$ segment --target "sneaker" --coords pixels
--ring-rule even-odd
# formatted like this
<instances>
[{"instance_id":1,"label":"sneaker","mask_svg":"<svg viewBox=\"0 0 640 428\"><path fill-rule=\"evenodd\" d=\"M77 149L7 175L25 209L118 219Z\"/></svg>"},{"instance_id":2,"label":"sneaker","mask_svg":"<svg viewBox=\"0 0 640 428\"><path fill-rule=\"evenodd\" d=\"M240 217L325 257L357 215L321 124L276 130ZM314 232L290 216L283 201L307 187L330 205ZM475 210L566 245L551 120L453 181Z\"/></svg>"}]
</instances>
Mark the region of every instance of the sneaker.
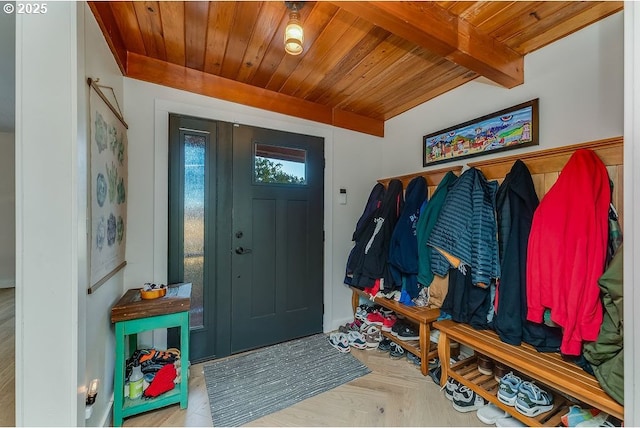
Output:
<instances>
[{"instance_id":1,"label":"sneaker","mask_svg":"<svg viewBox=\"0 0 640 428\"><path fill-rule=\"evenodd\" d=\"M364 337L360 332L354 331L350 331L346 334L349 345L349 346L354 348L357 349L366 349L367 347L367 343Z\"/></svg>"},{"instance_id":2,"label":"sneaker","mask_svg":"<svg viewBox=\"0 0 640 428\"><path fill-rule=\"evenodd\" d=\"M440 386L441 370L441 368L439 364L436 368L429 370L429 375L434 382L435 383L439 386Z\"/></svg>"},{"instance_id":3,"label":"sneaker","mask_svg":"<svg viewBox=\"0 0 640 428\"><path fill-rule=\"evenodd\" d=\"M428 366L429 370L435 369L435 368L440 366L440 362L439 358L435 358L428 361Z\"/></svg>"},{"instance_id":4,"label":"sneaker","mask_svg":"<svg viewBox=\"0 0 640 428\"><path fill-rule=\"evenodd\" d=\"M349 342L346 335L343 333L337 333L335 332L330 334L329 339L330 344L340 352L342 353L346 353L350 352Z\"/></svg>"},{"instance_id":5,"label":"sneaker","mask_svg":"<svg viewBox=\"0 0 640 428\"><path fill-rule=\"evenodd\" d=\"M499 386L497 397L499 401L505 404L510 406L514 406L517 398L518 390L521 384L522 384L522 380L517 376L512 373L514 372L510 372L502 377Z\"/></svg>"},{"instance_id":6,"label":"sneaker","mask_svg":"<svg viewBox=\"0 0 640 428\"><path fill-rule=\"evenodd\" d=\"M454 409L460 412L466 412L475 411L486 405L484 398L479 395L467 387L463 385L458 390L453 393L453 405Z\"/></svg>"},{"instance_id":7,"label":"sneaker","mask_svg":"<svg viewBox=\"0 0 640 428\"><path fill-rule=\"evenodd\" d=\"M349 323L347 323L339 327L338 331L345 334L349 332L350 331L360 331L360 329L363 323L362 321L358 319L354 319L354 321Z\"/></svg>"},{"instance_id":8,"label":"sneaker","mask_svg":"<svg viewBox=\"0 0 640 428\"><path fill-rule=\"evenodd\" d=\"M362 304L356 309L355 318L361 321L365 321L367 316L369 312L368 310L369 306L367 305Z\"/></svg>"},{"instance_id":9,"label":"sneaker","mask_svg":"<svg viewBox=\"0 0 640 428\"><path fill-rule=\"evenodd\" d=\"M398 332L398 338L405 341L408 340L419 340L419 336L418 333L414 327L410 325L406 325L399 331Z\"/></svg>"},{"instance_id":10,"label":"sneaker","mask_svg":"<svg viewBox=\"0 0 640 428\"><path fill-rule=\"evenodd\" d=\"M396 323L397 321L397 317L392 313L391 315L385 316L383 322L382 326L382 330L387 332L391 332L393 327Z\"/></svg>"},{"instance_id":11,"label":"sneaker","mask_svg":"<svg viewBox=\"0 0 640 428\"><path fill-rule=\"evenodd\" d=\"M412 353L407 353L407 360L411 363L416 364L414 365L420 366L421 364L421 358L417 356Z\"/></svg>"},{"instance_id":12,"label":"sneaker","mask_svg":"<svg viewBox=\"0 0 640 428\"><path fill-rule=\"evenodd\" d=\"M373 325L382 326L384 322L385 318L384 317L380 311L373 311L368 314L366 318L366 322Z\"/></svg>"},{"instance_id":13,"label":"sneaker","mask_svg":"<svg viewBox=\"0 0 640 428\"><path fill-rule=\"evenodd\" d=\"M386 318L387 317L394 314L393 310L389 309L385 307L381 307L380 306L379 311L382 315L382 316Z\"/></svg>"},{"instance_id":14,"label":"sneaker","mask_svg":"<svg viewBox=\"0 0 640 428\"><path fill-rule=\"evenodd\" d=\"M367 349L377 349L378 345L382 341L382 337L380 329L374 325L370 325L365 331L363 335L367 344Z\"/></svg>"},{"instance_id":15,"label":"sneaker","mask_svg":"<svg viewBox=\"0 0 640 428\"><path fill-rule=\"evenodd\" d=\"M360 320L361 321L366 321L367 319L367 315L369 315L374 309L374 307L370 305L363 303L356 309L356 312L354 316L355 318Z\"/></svg>"},{"instance_id":16,"label":"sneaker","mask_svg":"<svg viewBox=\"0 0 640 428\"><path fill-rule=\"evenodd\" d=\"M440 389L444 390L444 395L448 400L453 401L453 395L462 385L457 381L450 377L449 377L446 382L444 386Z\"/></svg>"},{"instance_id":17,"label":"sneaker","mask_svg":"<svg viewBox=\"0 0 640 428\"><path fill-rule=\"evenodd\" d=\"M398 319L394 324L391 329L391 334L396 337L398 337L399 333L404 327L408 326L408 323L402 320Z\"/></svg>"},{"instance_id":18,"label":"sneaker","mask_svg":"<svg viewBox=\"0 0 640 428\"><path fill-rule=\"evenodd\" d=\"M501 418L497 419L495 423L496 427L525 427L528 426L521 422L517 419L511 416L503 418Z\"/></svg>"},{"instance_id":19,"label":"sneaker","mask_svg":"<svg viewBox=\"0 0 640 428\"><path fill-rule=\"evenodd\" d=\"M516 410L525 415L531 417L533 417L542 413L552 410L553 406L553 396L547 391L542 389L533 383L528 381L525 381L520 385L515 404Z\"/></svg>"},{"instance_id":20,"label":"sneaker","mask_svg":"<svg viewBox=\"0 0 640 428\"><path fill-rule=\"evenodd\" d=\"M394 342L391 343L390 352L390 358L394 359L398 359L402 358L405 354L405 352L403 348L399 345Z\"/></svg>"},{"instance_id":21,"label":"sneaker","mask_svg":"<svg viewBox=\"0 0 640 428\"><path fill-rule=\"evenodd\" d=\"M565 427L576 427L580 423L584 421L592 419L594 415L589 409L584 409L577 405L571 405L567 413L561 416L561 421Z\"/></svg>"},{"instance_id":22,"label":"sneaker","mask_svg":"<svg viewBox=\"0 0 640 428\"><path fill-rule=\"evenodd\" d=\"M428 305L429 299L429 287L423 287L420 291L417 297L412 300L415 305L416 306L420 307L424 307Z\"/></svg>"},{"instance_id":23,"label":"sneaker","mask_svg":"<svg viewBox=\"0 0 640 428\"><path fill-rule=\"evenodd\" d=\"M390 339L386 338L383 339L383 340L379 342L378 347L377 349L384 352L389 352L390 350L392 341Z\"/></svg>"},{"instance_id":24,"label":"sneaker","mask_svg":"<svg viewBox=\"0 0 640 428\"><path fill-rule=\"evenodd\" d=\"M617 426L610 421L610 415L604 412L601 412L596 415L591 418L592 419L585 420L575 425L575 427L612 427Z\"/></svg>"},{"instance_id":25,"label":"sneaker","mask_svg":"<svg viewBox=\"0 0 640 428\"><path fill-rule=\"evenodd\" d=\"M480 421L486 424L492 425L495 424L498 419L510 417L509 413L508 413L494 404L492 402L477 410L477 416Z\"/></svg>"}]
</instances>

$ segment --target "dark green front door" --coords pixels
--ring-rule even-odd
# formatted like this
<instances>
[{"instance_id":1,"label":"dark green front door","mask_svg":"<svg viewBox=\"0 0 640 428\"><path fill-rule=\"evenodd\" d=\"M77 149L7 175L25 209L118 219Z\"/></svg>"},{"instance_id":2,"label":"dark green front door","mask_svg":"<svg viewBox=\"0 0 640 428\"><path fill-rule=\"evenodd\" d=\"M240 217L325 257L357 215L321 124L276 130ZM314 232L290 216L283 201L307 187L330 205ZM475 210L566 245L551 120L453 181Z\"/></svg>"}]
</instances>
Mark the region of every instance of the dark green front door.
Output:
<instances>
[{"instance_id":1,"label":"dark green front door","mask_svg":"<svg viewBox=\"0 0 640 428\"><path fill-rule=\"evenodd\" d=\"M323 138L308 136L240 125L233 128L233 147L232 296L231 353L238 352L320 332L322 331L323 263Z\"/></svg>"},{"instance_id":2,"label":"dark green front door","mask_svg":"<svg viewBox=\"0 0 640 428\"><path fill-rule=\"evenodd\" d=\"M191 282L193 286L191 313L191 360L196 361L214 358L315 333L322 331L323 239L323 140L319 138L170 114L169 171L169 237L168 282ZM169 334L169 345L177 345L177 332Z\"/></svg>"}]
</instances>

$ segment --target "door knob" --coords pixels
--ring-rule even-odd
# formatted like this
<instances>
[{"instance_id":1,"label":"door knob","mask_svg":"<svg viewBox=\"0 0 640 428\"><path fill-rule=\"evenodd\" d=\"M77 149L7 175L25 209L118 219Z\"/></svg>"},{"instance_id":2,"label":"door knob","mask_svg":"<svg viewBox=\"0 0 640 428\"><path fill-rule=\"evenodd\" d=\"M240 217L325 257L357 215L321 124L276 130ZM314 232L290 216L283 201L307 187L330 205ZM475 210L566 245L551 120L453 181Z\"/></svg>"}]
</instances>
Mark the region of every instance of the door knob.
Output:
<instances>
[{"instance_id":1,"label":"door knob","mask_svg":"<svg viewBox=\"0 0 640 428\"><path fill-rule=\"evenodd\" d=\"M251 253L252 251L253 250L246 248L242 247L238 247L235 249L235 253L239 255Z\"/></svg>"}]
</instances>

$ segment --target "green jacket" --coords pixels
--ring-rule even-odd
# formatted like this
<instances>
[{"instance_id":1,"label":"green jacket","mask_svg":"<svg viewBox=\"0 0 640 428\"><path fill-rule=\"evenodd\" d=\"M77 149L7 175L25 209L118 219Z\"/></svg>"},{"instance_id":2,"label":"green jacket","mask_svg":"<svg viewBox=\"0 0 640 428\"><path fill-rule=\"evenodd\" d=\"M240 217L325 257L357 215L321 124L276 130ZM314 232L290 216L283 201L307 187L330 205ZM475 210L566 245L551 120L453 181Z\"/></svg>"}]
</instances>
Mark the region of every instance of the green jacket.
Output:
<instances>
[{"instance_id":1,"label":"green jacket","mask_svg":"<svg viewBox=\"0 0 640 428\"><path fill-rule=\"evenodd\" d=\"M595 342L590 342L584 345L584 356L591 365L602 388L614 399L623 405L624 397L623 328L623 249L621 245L616 252L609 266L599 280L604 306L604 315L598 338Z\"/></svg>"}]
</instances>

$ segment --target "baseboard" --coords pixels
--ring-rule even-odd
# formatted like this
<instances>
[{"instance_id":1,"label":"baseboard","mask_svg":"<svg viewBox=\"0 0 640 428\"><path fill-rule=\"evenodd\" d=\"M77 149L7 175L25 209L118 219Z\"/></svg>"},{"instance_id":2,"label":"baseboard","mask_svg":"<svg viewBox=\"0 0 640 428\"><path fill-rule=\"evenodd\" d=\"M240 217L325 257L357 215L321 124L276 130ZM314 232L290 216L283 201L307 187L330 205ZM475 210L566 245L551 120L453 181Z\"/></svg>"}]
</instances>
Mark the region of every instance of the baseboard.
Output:
<instances>
[{"instance_id":1,"label":"baseboard","mask_svg":"<svg viewBox=\"0 0 640 428\"><path fill-rule=\"evenodd\" d=\"M96 426L107 427L111 427L112 425L112 417L113 413L112 411L114 402L114 398L113 393L112 393L109 401L105 411L100 420L100 423Z\"/></svg>"},{"instance_id":2,"label":"baseboard","mask_svg":"<svg viewBox=\"0 0 640 428\"><path fill-rule=\"evenodd\" d=\"M324 332L326 333L337 330L340 326L353 321L355 319L352 317L345 317L347 318L335 320L329 325L330 329Z\"/></svg>"},{"instance_id":3,"label":"baseboard","mask_svg":"<svg viewBox=\"0 0 640 428\"><path fill-rule=\"evenodd\" d=\"M15 287L15 279L0 279L0 288L11 288Z\"/></svg>"}]
</instances>

